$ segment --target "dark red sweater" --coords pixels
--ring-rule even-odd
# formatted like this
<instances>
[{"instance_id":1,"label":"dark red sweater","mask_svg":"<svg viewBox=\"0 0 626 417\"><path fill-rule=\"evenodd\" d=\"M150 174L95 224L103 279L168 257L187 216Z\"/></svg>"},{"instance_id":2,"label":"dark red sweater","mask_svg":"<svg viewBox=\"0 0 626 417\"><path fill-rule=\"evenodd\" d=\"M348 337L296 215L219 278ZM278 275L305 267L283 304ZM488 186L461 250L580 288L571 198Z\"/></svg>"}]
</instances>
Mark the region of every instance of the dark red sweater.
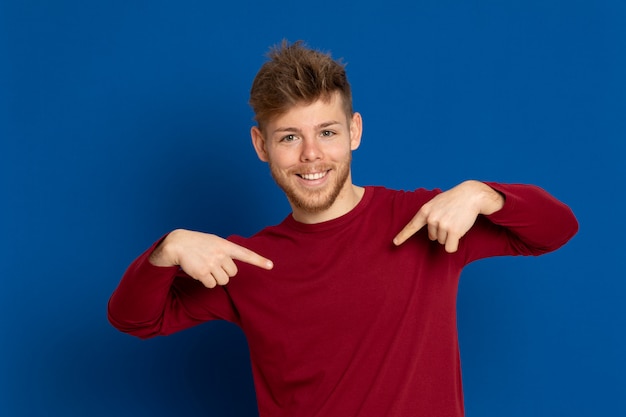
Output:
<instances>
[{"instance_id":1,"label":"dark red sweater","mask_svg":"<svg viewBox=\"0 0 626 417\"><path fill-rule=\"evenodd\" d=\"M557 249L577 233L577 222L569 208L535 186L490 184L507 198L503 209L487 218L480 216L474 226L462 240L458 252L449 255L440 244L429 241L425 229L397 248L391 240L408 222L423 204L440 192L420 189L414 192L394 191L379 187L368 187L360 203L350 213L330 221L312 225L298 223L290 216L277 226L269 227L249 238L233 236L229 239L272 260L276 266L270 271L238 262L239 274L226 286L208 290L194 280L180 276L178 268L159 268L150 264L148 258L154 246L144 253L130 266L109 302L109 320L120 330L143 338L169 334L208 320L225 319L242 327L248 341L259 408L261 417L299 417L464 416L456 319L456 298L460 271L468 263L481 258L504 255L537 255Z\"/></svg>"}]
</instances>

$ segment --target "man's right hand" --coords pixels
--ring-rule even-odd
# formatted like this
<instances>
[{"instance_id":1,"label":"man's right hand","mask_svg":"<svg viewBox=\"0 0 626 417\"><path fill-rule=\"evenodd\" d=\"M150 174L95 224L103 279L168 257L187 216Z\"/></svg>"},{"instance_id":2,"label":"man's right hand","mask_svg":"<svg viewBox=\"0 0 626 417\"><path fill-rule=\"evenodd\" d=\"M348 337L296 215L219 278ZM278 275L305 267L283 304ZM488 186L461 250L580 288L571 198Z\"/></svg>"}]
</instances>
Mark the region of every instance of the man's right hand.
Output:
<instances>
[{"instance_id":1,"label":"man's right hand","mask_svg":"<svg viewBox=\"0 0 626 417\"><path fill-rule=\"evenodd\" d=\"M231 277L237 275L237 269L234 259L269 270L273 268L273 263L269 260L248 249L215 235L180 229L171 232L157 247L150 256L150 261L153 265L165 267L172 266L180 266L185 273L204 284L207 288L213 288L218 285L226 285Z\"/></svg>"}]
</instances>

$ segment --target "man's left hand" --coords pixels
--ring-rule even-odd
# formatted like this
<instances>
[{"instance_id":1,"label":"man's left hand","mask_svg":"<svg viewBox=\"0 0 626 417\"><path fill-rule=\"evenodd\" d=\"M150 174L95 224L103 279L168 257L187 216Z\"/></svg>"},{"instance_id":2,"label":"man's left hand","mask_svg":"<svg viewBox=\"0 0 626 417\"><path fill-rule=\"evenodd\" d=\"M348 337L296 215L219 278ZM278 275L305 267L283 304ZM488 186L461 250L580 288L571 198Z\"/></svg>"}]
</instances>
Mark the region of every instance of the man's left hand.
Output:
<instances>
[{"instance_id":1,"label":"man's left hand","mask_svg":"<svg viewBox=\"0 0 626 417\"><path fill-rule=\"evenodd\" d=\"M400 245L425 226L427 226L429 238L445 246L445 250L450 253L456 252L458 248L460 239L470 230L479 214L487 215L492 214L501 209L504 204L504 197L498 192L482 182L470 180L462 183L449 190L438 195L425 204L421 208L408 224L403 228L393 240L394 245Z\"/></svg>"}]
</instances>

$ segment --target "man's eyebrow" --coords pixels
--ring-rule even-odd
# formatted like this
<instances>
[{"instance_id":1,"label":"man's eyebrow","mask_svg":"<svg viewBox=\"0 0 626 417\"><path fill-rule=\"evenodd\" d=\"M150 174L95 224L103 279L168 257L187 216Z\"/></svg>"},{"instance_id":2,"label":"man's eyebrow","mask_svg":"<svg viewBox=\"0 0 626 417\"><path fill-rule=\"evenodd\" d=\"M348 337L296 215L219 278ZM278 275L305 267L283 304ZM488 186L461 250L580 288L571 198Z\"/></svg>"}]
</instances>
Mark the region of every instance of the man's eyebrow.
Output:
<instances>
[{"instance_id":1,"label":"man's eyebrow","mask_svg":"<svg viewBox=\"0 0 626 417\"><path fill-rule=\"evenodd\" d=\"M336 121L329 121L324 123L323 123L317 126L318 129L329 127L333 125L340 124L340 122Z\"/></svg>"},{"instance_id":2,"label":"man's eyebrow","mask_svg":"<svg viewBox=\"0 0 626 417\"><path fill-rule=\"evenodd\" d=\"M279 127L272 132L276 133L289 132L294 132L298 133L301 132L301 129L294 127L289 127L285 126L287 127ZM331 121L324 122L314 127L318 130L323 129L341 123L333 120Z\"/></svg>"}]
</instances>

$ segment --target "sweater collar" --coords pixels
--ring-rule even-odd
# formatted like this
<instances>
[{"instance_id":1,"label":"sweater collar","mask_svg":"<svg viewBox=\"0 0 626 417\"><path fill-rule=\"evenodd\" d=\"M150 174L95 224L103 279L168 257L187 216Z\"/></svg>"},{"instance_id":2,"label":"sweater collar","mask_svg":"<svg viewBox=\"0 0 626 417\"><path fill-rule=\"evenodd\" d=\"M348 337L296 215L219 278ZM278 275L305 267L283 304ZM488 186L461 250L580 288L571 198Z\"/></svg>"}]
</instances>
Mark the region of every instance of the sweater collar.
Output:
<instances>
[{"instance_id":1,"label":"sweater collar","mask_svg":"<svg viewBox=\"0 0 626 417\"><path fill-rule=\"evenodd\" d=\"M299 222L294 219L292 214L290 214L283 220L282 224L285 226L298 231L306 233L315 233L323 231L330 230L342 227L360 215L365 210L372 198L375 192L375 187L366 186L363 196L357 205L350 211L341 216L324 222L309 224Z\"/></svg>"}]
</instances>

